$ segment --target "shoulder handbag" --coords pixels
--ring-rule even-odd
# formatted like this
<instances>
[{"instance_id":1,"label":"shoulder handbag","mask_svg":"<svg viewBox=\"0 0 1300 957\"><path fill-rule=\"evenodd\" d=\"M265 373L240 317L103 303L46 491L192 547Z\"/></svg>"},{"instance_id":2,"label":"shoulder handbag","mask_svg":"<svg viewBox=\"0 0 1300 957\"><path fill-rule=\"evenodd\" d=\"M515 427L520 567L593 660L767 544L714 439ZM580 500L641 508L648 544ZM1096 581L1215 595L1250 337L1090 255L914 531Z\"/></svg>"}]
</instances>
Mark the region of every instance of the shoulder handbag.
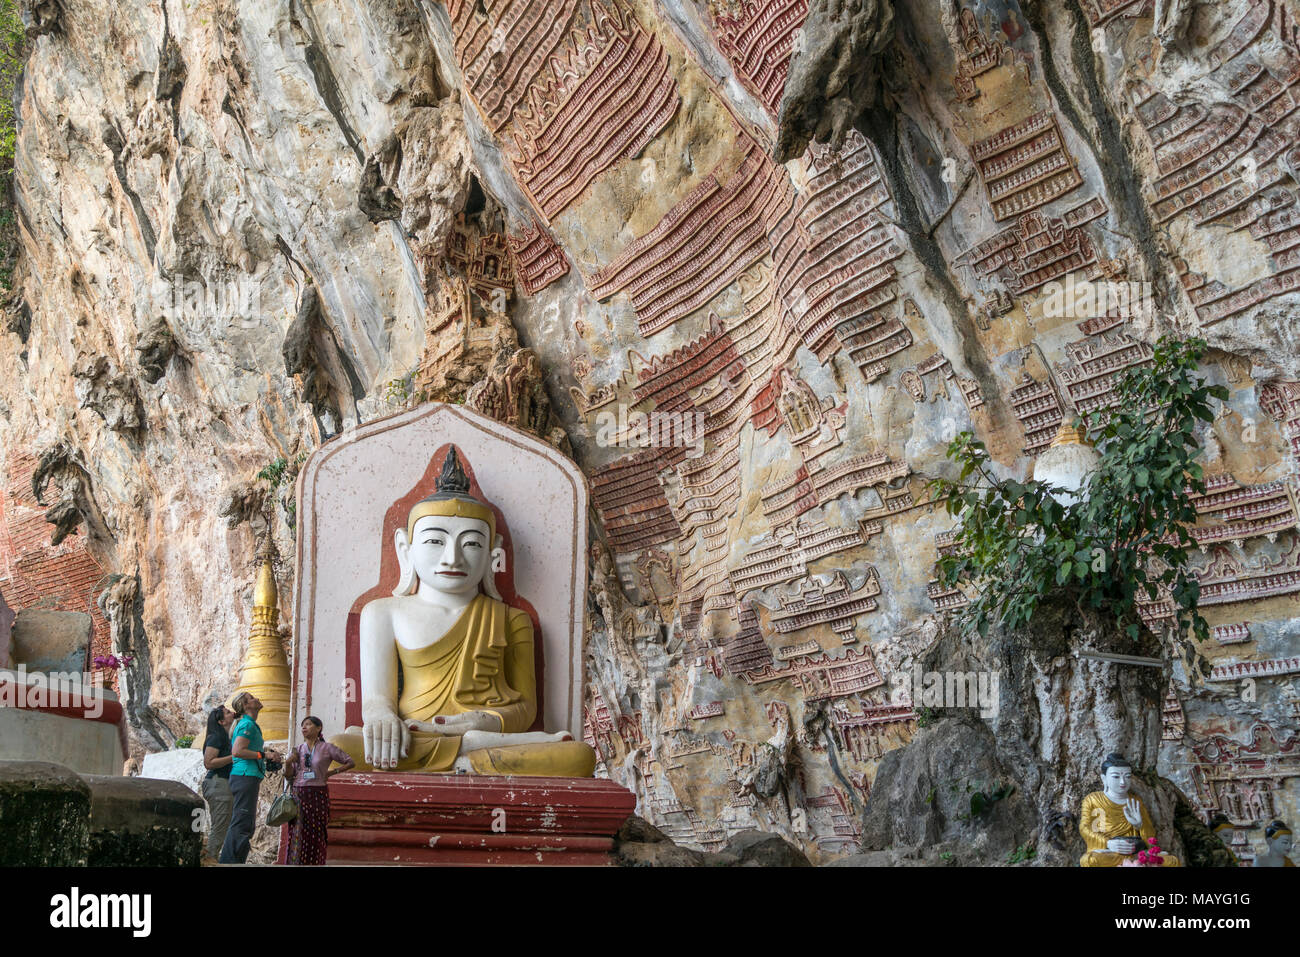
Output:
<instances>
[{"instance_id":1,"label":"shoulder handbag","mask_svg":"<svg viewBox=\"0 0 1300 957\"><path fill-rule=\"evenodd\" d=\"M290 793L289 784L286 780L281 793L271 803L266 822L268 826L277 827L295 821L299 816L300 811L297 799Z\"/></svg>"}]
</instances>

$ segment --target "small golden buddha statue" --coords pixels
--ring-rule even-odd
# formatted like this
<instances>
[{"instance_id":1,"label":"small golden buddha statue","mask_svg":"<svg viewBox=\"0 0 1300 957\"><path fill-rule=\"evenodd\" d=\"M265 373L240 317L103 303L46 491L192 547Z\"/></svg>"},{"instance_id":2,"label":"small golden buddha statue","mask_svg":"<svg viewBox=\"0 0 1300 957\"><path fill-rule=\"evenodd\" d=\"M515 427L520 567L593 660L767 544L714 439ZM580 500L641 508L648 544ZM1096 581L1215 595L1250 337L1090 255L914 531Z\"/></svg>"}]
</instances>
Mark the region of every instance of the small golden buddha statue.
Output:
<instances>
[{"instance_id":1,"label":"small golden buddha statue","mask_svg":"<svg viewBox=\"0 0 1300 957\"><path fill-rule=\"evenodd\" d=\"M586 777L592 776L597 759L593 750L567 732L529 732L538 711L533 626L527 612L507 606L496 591L492 571L505 563L491 507L471 496L469 482L453 445L444 463L434 495L416 504L393 537L402 577L391 598L374 599L363 607L360 620L360 667L363 726L350 728L332 741L355 759L356 769ZM399 667L403 686L398 697Z\"/></svg>"},{"instance_id":2,"label":"small golden buddha statue","mask_svg":"<svg viewBox=\"0 0 1300 957\"><path fill-rule=\"evenodd\" d=\"M1089 793L1082 801L1079 818L1079 829L1088 850L1079 860L1082 867L1103 867L1118 866L1131 860L1156 837L1154 824L1140 799L1129 794L1133 767L1122 755L1111 753L1105 759L1102 766L1103 791ZM1162 866L1181 866L1178 857L1162 851Z\"/></svg>"}]
</instances>

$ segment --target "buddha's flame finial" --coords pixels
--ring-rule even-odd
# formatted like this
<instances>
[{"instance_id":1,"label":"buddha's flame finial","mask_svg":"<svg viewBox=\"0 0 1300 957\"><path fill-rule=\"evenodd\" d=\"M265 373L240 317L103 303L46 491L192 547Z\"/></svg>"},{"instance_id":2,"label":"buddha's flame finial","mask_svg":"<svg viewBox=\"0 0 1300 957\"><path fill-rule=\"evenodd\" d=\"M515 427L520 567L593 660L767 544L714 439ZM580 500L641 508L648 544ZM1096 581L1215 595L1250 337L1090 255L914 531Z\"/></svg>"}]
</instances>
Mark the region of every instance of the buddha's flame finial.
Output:
<instances>
[{"instance_id":1,"label":"buddha's flame finial","mask_svg":"<svg viewBox=\"0 0 1300 957\"><path fill-rule=\"evenodd\" d=\"M470 489L470 482L460 463L456 448L453 444L444 461L440 475L436 482L435 488L437 496L458 497L467 497Z\"/></svg>"}]
</instances>

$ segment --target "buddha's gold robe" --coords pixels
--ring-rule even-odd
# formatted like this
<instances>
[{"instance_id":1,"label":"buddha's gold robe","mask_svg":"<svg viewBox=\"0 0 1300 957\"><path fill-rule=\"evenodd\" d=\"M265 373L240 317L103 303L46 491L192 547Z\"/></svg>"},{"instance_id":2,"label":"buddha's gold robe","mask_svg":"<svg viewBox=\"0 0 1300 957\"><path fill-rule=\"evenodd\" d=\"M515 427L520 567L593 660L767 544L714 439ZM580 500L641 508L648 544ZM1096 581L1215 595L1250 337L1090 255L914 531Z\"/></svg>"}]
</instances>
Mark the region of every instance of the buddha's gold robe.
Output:
<instances>
[{"instance_id":1,"label":"buddha's gold robe","mask_svg":"<svg viewBox=\"0 0 1300 957\"><path fill-rule=\"evenodd\" d=\"M1079 830L1086 843L1087 851L1079 860L1082 867L1117 866L1133 855L1125 855L1107 850L1107 842L1112 839L1126 837L1140 837L1148 841L1156 836L1154 825L1144 805L1139 801L1142 824L1141 828L1134 827L1125 817L1123 806L1112 801L1101 791L1091 793L1084 798L1080 809ZM1177 856L1162 851L1163 866L1181 866Z\"/></svg>"},{"instance_id":2,"label":"buddha's gold robe","mask_svg":"<svg viewBox=\"0 0 1300 957\"><path fill-rule=\"evenodd\" d=\"M409 649L397 644L403 682L397 710L401 720L430 722L437 716L449 716L474 711L487 711L500 721L499 733L524 733L535 722L537 701L533 625L527 613L481 593L474 599L443 637L424 649ZM466 754L477 773L590 777L594 772L595 754L583 741L535 743L479 749ZM461 754L462 736L414 731L407 756L399 762L396 771L447 772ZM371 770L365 760L362 734L349 732L331 740L355 759L357 770Z\"/></svg>"}]
</instances>

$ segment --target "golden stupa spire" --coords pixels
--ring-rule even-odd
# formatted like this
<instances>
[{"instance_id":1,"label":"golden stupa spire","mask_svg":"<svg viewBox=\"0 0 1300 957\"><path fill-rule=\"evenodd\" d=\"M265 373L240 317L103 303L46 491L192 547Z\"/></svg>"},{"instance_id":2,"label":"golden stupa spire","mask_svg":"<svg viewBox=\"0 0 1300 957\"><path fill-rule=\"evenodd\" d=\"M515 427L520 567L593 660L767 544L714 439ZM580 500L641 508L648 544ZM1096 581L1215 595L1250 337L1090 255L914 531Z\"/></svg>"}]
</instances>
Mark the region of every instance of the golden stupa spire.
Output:
<instances>
[{"instance_id":1,"label":"golden stupa spire","mask_svg":"<svg viewBox=\"0 0 1300 957\"><path fill-rule=\"evenodd\" d=\"M287 740L289 736L290 668L278 631L279 608L274 569L276 551L269 526L266 537L258 554L260 565L254 590L253 624L250 634L248 650L241 671L238 691L253 692L265 706L257 719L265 740Z\"/></svg>"}]
</instances>

